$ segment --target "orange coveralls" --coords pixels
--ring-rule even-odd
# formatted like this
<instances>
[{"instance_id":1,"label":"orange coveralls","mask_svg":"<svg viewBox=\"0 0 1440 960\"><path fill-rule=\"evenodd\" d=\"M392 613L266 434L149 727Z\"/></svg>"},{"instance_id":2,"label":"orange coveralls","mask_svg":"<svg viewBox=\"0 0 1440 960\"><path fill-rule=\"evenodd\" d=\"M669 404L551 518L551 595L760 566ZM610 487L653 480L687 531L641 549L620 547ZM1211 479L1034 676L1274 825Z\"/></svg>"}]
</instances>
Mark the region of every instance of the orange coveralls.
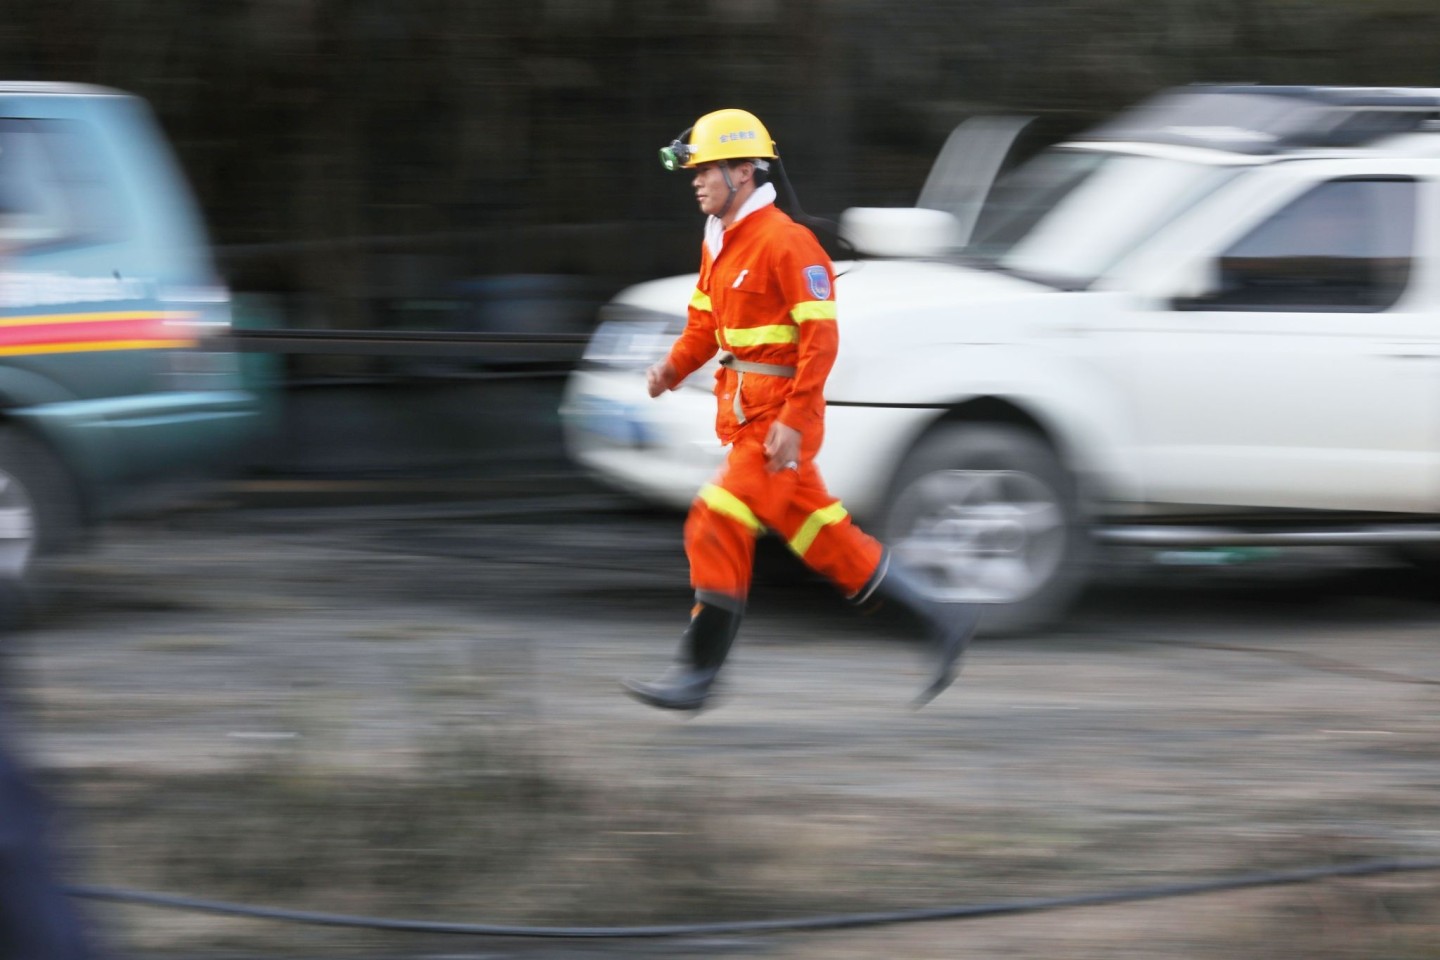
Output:
<instances>
[{"instance_id":1,"label":"orange coveralls","mask_svg":"<svg viewBox=\"0 0 1440 960\"><path fill-rule=\"evenodd\" d=\"M822 391L838 350L833 267L813 234L771 203L754 210L726 228L718 257L704 244L698 286L689 305L687 326L667 356L679 382L703 365L721 349L740 361L794 368L793 376L741 371L722 366L716 371L717 436L732 449L723 468L698 493L685 524L685 546L698 599L725 597L742 605L750 589L755 539L767 529L775 531L808 566L835 582L849 597L859 592L877 571L884 548L855 525L840 501L829 493L814 462L823 440L825 402ZM802 434L799 468L768 472L763 444L770 426L777 419Z\"/></svg>"}]
</instances>

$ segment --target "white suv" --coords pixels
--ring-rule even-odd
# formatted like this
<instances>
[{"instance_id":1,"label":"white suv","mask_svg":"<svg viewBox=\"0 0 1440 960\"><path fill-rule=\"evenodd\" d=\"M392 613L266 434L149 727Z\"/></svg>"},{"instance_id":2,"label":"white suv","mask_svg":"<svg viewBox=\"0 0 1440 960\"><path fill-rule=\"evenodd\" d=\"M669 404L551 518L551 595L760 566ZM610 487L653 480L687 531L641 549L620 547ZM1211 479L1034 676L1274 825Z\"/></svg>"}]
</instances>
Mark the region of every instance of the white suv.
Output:
<instances>
[{"instance_id":1,"label":"white suv","mask_svg":"<svg viewBox=\"0 0 1440 960\"><path fill-rule=\"evenodd\" d=\"M847 211L842 226L864 258L837 265L842 351L828 384L827 440L819 462L835 494L948 598L989 603L988 632L1027 631L1055 621L1074 597L1098 545L1391 543L1420 550L1440 540L1440 102L1440 90L1198 86L1168 91L1081 138L1045 150L979 194L953 188L993 159L947 149L916 209ZM711 377L698 373L678 392L650 401L642 374L679 333L694 277L685 276L633 286L606 308L583 365L571 379L562 411L572 456L604 479L659 502L683 506L724 455L712 435Z\"/></svg>"}]
</instances>

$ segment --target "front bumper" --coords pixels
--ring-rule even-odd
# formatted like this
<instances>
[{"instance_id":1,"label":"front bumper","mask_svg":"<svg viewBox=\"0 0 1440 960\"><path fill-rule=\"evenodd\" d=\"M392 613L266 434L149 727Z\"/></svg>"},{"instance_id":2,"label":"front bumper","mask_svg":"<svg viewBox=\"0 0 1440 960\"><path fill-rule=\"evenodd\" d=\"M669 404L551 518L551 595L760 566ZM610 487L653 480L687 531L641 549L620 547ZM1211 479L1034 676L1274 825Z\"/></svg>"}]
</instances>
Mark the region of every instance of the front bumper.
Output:
<instances>
[{"instance_id":1,"label":"front bumper","mask_svg":"<svg viewBox=\"0 0 1440 960\"><path fill-rule=\"evenodd\" d=\"M719 470L727 451L714 435L715 400L711 392L686 385L653 399L647 397L643 371L619 368L581 369L570 376L560 410L565 446L570 457L602 481L653 503L683 509L690 503L699 487Z\"/></svg>"}]
</instances>

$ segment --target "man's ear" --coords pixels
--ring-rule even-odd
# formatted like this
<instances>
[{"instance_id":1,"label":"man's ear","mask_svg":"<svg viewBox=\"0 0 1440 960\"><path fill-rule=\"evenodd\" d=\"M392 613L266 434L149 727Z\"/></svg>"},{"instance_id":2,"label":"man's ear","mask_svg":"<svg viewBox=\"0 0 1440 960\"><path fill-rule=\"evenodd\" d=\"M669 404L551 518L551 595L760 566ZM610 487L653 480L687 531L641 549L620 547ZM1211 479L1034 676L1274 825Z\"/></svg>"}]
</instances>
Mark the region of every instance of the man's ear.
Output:
<instances>
[{"instance_id":1,"label":"man's ear","mask_svg":"<svg viewBox=\"0 0 1440 960\"><path fill-rule=\"evenodd\" d=\"M732 170L735 174L734 178L737 182L737 187L742 183L753 182L756 168L754 162L747 160L740 160L732 163Z\"/></svg>"}]
</instances>

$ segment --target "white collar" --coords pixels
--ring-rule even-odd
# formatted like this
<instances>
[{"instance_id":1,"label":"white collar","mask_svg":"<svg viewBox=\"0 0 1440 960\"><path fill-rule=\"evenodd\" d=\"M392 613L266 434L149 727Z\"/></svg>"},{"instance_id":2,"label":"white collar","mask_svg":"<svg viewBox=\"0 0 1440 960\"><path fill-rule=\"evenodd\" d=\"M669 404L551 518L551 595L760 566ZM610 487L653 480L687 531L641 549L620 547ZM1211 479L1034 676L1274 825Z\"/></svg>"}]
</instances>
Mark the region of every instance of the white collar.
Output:
<instances>
[{"instance_id":1,"label":"white collar","mask_svg":"<svg viewBox=\"0 0 1440 960\"><path fill-rule=\"evenodd\" d=\"M774 184L766 183L759 186L744 202L731 225L732 227L747 216L766 206L776 202L777 196ZM723 237L726 228L719 217L709 215L705 227L705 242L713 258L717 257L723 246Z\"/></svg>"}]
</instances>

